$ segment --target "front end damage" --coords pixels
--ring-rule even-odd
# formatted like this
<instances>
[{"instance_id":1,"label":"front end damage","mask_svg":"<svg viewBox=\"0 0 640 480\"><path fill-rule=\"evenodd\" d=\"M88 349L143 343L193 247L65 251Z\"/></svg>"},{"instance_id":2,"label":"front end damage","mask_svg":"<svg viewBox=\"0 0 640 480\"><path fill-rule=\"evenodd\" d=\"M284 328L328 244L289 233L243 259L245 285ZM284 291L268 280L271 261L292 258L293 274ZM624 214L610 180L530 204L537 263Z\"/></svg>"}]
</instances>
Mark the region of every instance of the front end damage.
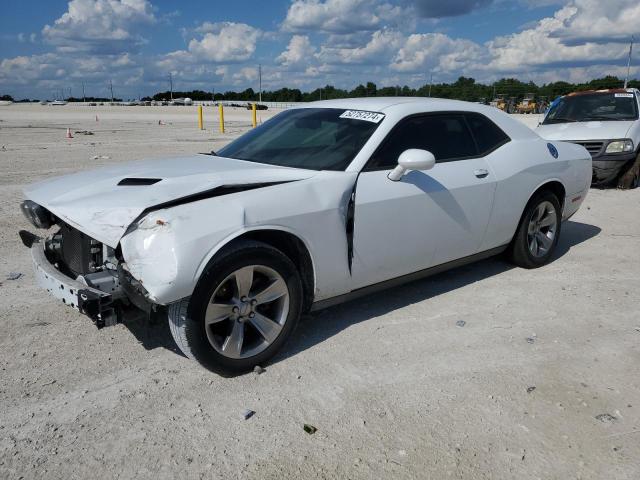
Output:
<instances>
[{"instance_id":1,"label":"front end damage","mask_svg":"<svg viewBox=\"0 0 640 480\"><path fill-rule=\"evenodd\" d=\"M184 175L185 164L195 170L211 169L208 159L193 159L162 161L147 165L149 172L132 172L132 166L121 166L90 178L84 173L45 181L24 189L27 199L21 207L34 228L48 230L46 239L22 232L23 241L32 251L38 282L56 297L91 317L99 327L113 324L120 320L120 313L132 306L149 312L162 309L191 295L209 261L226 245L243 235L256 231L279 232L297 239L315 254L311 257L313 281L311 293L316 300L342 294L348 289L349 277L347 263L335 259L348 256L344 235L347 200L351 194L357 172L317 171L261 165L257 168L249 163L216 157L216 168L221 172L207 174L207 188L200 177L206 174ZM120 185L122 178L164 178L152 185ZM239 177L250 175L251 181ZM92 188L86 186L90 179Z\"/></svg>"},{"instance_id":2,"label":"front end damage","mask_svg":"<svg viewBox=\"0 0 640 480\"><path fill-rule=\"evenodd\" d=\"M68 306L77 310L89 317L98 328L114 325L120 321L124 310L132 306L147 312L155 308L154 304L148 300L148 294L140 282L133 278L122 258L119 248L114 249L90 237L84 233L56 218L43 208L27 200L23 205L23 210L32 223L39 228L49 228L55 225L58 228L44 239L24 230L20 231L20 236L24 245L30 248L37 284ZM32 218L30 211L39 213L39 218Z\"/></svg>"}]
</instances>

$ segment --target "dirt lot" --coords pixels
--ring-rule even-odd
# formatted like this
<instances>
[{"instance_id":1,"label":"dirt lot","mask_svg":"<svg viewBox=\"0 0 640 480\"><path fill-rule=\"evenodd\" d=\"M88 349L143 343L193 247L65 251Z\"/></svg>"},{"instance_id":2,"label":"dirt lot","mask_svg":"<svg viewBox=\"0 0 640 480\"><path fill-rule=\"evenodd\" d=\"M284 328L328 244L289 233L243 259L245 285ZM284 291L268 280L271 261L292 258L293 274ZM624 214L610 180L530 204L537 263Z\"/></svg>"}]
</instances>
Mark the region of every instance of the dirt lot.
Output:
<instances>
[{"instance_id":1,"label":"dirt lot","mask_svg":"<svg viewBox=\"0 0 640 480\"><path fill-rule=\"evenodd\" d=\"M16 231L29 227L18 210L23 185L41 178L131 159L208 151L220 146L249 126L248 111L227 112L228 134L218 134L213 111L205 112L206 132L196 130L195 107L50 107L14 105L0 108L0 395L0 478L276 478L640 479L640 294L640 191L592 190L580 212L563 227L557 260L536 271L519 270L496 258L309 316L302 323L293 342L263 373L222 379L177 354L166 325L134 321L100 331L79 314L54 301L34 286L28 251L20 244ZM65 128L94 132L65 140ZM304 422L318 427L315 435L304 433ZM244 408L257 411L248 421L240 416ZM16 280L6 280L11 271L24 274Z\"/></svg>"}]
</instances>

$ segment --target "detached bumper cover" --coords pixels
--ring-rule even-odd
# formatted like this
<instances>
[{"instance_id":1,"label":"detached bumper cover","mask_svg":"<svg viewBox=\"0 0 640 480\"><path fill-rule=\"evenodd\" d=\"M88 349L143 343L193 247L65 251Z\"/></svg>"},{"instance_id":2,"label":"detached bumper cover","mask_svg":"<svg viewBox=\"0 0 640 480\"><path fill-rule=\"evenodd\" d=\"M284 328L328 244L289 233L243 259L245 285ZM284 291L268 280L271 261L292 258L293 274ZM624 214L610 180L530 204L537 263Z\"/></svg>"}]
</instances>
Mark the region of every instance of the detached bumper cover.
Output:
<instances>
[{"instance_id":1,"label":"detached bumper cover","mask_svg":"<svg viewBox=\"0 0 640 480\"><path fill-rule=\"evenodd\" d=\"M117 315L111 294L90 287L61 273L50 263L46 256L41 242L34 242L30 249L37 283L54 297L71 307L90 317L99 328L115 324L117 319Z\"/></svg>"},{"instance_id":2,"label":"detached bumper cover","mask_svg":"<svg viewBox=\"0 0 640 480\"><path fill-rule=\"evenodd\" d=\"M635 160L638 152L633 152L626 154L604 155L593 158L592 164L594 181L603 182L614 180L622 168L629 162Z\"/></svg>"}]
</instances>

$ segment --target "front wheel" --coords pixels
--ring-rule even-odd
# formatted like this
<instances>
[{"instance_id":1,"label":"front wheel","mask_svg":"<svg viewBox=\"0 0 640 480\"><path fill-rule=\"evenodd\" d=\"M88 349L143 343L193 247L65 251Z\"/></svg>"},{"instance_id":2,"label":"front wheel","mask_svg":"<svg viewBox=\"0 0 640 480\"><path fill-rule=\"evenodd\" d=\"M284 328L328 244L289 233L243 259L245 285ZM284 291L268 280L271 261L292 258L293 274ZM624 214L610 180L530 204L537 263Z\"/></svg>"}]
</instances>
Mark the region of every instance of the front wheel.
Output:
<instances>
[{"instance_id":1,"label":"front wheel","mask_svg":"<svg viewBox=\"0 0 640 480\"><path fill-rule=\"evenodd\" d=\"M622 173L618 179L617 185L619 189L634 189L640 187L640 154L639 152L635 160L631 162L629 166Z\"/></svg>"},{"instance_id":2,"label":"front wheel","mask_svg":"<svg viewBox=\"0 0 640 480\"><path fill-rule=\"evenodd\" d=\"M171 332L178 346L184 354L210 370L226 374L235 374L250 370L254 366L265 362L277 353L294 330L301 312L302 298L302 284L296 267L286 255L269 245L259 242L247 241L228 248L208 265L191 297L171 305L168 314Z\"/></svg>"},{"instance_id":3,"label":"front wheel","mask_svg":"<svg viewBox=\"0 0 640 480\"><path fill-rule=\"evenodd\" d=\"M561 207L558 198L552 192L543 191L532 198L528 204L523 215L512 243L510 254L513 263L521 267L530 269L541 267L550 261L558 241L561 228Z\"/></svg>"}]
</instances>

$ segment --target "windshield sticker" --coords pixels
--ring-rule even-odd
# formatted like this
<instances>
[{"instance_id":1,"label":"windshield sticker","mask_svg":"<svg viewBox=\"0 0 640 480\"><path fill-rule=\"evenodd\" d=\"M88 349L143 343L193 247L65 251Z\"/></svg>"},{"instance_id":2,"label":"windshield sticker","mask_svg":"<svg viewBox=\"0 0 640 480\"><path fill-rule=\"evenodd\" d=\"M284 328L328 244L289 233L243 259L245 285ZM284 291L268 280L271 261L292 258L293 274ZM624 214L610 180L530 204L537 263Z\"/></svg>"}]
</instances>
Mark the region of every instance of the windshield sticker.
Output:
<instances>
[{"instance_id":1,"label":"windshield sticker","mask_svg":"<svg viewBox=\"0 0 640 480\"><path fill-rule=\"evenodd\" d=\"M632 98L634 97L633 93L616 93L615 96L617 98Z\"/></svg>"},{"instance_id":2,"label":"windshield sticker","mask_svg":"<svg viewBox=\"0 0 640 480\"><path fill-rule=\"evenodd\" d=\"M366 121L374 123L379 123L385 116L384 114L375 112L363 111L348 110L340 115L340 118L344 118L360 120Z\"/></svg>"}]
</instances>

